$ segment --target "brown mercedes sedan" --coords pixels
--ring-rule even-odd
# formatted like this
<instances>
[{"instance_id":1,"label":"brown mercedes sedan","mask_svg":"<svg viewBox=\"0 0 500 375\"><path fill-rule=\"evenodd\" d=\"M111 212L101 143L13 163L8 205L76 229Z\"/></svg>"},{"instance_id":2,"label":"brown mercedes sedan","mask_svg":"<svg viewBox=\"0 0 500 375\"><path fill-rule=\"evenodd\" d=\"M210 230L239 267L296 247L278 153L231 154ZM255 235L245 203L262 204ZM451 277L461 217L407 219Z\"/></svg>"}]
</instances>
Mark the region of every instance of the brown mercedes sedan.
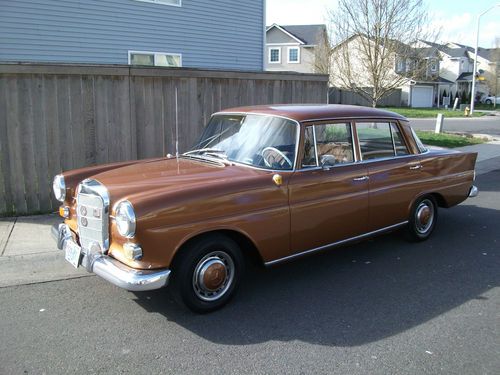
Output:
<instances>
[{"instance_id":1,"label":"brown mercedes sedan","mask_svg":"<svg viewBox=\"0 0 500 375\"><path fill-rule=\"evenodd\" d=\"M53 234L68 261L75 267L81 266L120 287L133 291L150 290L170 286L177 298L194 311L205 312L220 308L235 294L247 258L256 258L266 265L272 265L405 226L410 238L419 241L427 239L435 227L439 207L448 208L476 195L478 189L473 185L476 154L426 148L411 129L406 119L398 114L370 108L338 105L272 105L228 109L213 115L196 145L182 155L104 165L68 171L55 177L53 187L56 198L62 202L60 213L65 222L53 228Z\"/></svg>"}]
</instances>

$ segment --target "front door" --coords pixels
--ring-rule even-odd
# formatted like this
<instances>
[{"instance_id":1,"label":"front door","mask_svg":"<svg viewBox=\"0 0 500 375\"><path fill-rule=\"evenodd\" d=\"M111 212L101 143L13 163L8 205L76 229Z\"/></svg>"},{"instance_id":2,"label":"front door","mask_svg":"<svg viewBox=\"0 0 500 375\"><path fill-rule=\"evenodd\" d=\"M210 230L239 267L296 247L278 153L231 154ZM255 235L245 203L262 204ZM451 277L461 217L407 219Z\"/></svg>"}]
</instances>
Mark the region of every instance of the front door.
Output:
<instances>
[{"instance_id":1,"label":"front door","mask_svg":"<svg viewBox=\"0 0 500 375\"><path fill-rule=\"evenodd\" d=\"M305 127L303 147L302 160L299 164L299 170L292 175L289 184L289 190L291 225L291 254L299 253L335 243L365 233L368 227L368 179L366 166L356 162L356 158L353 146L352 127L350 123L330 123L312 125Z\"/></svg>"}]
</instances>

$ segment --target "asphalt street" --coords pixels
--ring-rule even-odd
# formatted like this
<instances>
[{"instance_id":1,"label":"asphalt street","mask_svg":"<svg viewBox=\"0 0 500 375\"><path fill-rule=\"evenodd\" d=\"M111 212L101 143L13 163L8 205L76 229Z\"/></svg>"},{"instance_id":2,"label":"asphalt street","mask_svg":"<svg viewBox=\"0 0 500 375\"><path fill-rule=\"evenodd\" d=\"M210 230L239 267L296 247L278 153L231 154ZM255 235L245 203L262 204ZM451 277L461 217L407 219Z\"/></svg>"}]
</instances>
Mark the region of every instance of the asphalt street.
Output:
<instances>
[{"instance_id":1,"label":"asphalt street","mask_svg":"<svg viewBox=\"0 0 500 375\"><path fill-rule=\"evenodd\" d=\"M415 244L406 242L402 233L398 232L269 269L254 268L249 271L237 296L225 309L208 315L196 315L176 305L166 290L143 293L126 292L96 277L0 288L0 374L127 373L132 374L183 373L233 373L290 374L313 373L360 374L498 374L500 365L500 170L478 176L479 196L453 208L441 210L436 232L428 242Z\"/></svg>"},{"instance_id":2,"label":"asphalt street","mask_svg":"<svg viewBox=\"0 0 500 375\"><path fill-rule=\"evenodd\" d=\"M446 118L446 114L443 125L443 131L451 131L475 134L486 134L494 136L500 136L500 116L487 116L476 118ZM435 130L436 119L410 119L410 123L413 128L419 130Z\"/></svg>"}]
</instances>

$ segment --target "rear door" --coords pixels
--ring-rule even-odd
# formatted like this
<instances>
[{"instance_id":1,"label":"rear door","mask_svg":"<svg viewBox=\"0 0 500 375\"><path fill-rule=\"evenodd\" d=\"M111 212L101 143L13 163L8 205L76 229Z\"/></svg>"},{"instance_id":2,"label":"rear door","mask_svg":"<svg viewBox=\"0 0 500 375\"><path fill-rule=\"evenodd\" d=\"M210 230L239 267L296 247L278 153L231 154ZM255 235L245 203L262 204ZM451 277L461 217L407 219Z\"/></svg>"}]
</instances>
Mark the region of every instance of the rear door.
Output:
<instances>
[{"instance_id":1,"label":"rear door","mask_svg":"<svg viewBox=\"0 0 500 375\"><path fill-rule=\"evenodd\" d=\"M419 161L419 156L411 153L397 122L383 121L376 121L372 122L356 122L356 128L357 136L359 140L360 156L362 162L367 168L369 180L369 226L368 231L373 231L405 222L408 218L410 206L414 199L418 195L422 177L422 166Z\"/></svg>"}]
</instances>

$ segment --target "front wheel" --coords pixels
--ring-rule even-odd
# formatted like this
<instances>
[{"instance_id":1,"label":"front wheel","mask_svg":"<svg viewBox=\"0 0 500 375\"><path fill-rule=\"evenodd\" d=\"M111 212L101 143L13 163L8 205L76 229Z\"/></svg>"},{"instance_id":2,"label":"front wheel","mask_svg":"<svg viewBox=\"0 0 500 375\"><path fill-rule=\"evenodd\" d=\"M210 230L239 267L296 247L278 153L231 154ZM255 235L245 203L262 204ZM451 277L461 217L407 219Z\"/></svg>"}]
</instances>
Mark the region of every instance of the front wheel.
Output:
<instances>
[{"instance_id":1,"label":"front wheel","mask_svg":"<svg viewBox=\"0 0 500 375\"><path fill-rule=\"evenodd\" d=\"M490 105L492 104L492 100L488 99L485 101L485 104Z\"/></svg>"},{"instance_id":2,"label":"front wheel","mask_svg":"<svg viewBox=\"0 0 500 375\"><path fill-rule=\"evenodd\" d=\"M436 201L431 195L425 196L417 200L411 211L408 224L408 233L411 241L423 241L429 238L435 228L438 212Z\"/></svg>"},{"instance_id":3,"label":"front wheel","mask_svg":"<svg viewBox=\"0 0 500 375\"><path fill-rule=\"evenodd\" d=\"M223 235L216 234L207 236L187 245L174 263L172 275L172 286L175 296L190 309L195 312L202 313L213 311L222 307L233 297L239 284L244 265L242 255L238 245L231 239Z\"/></svg>"}]
</instances>

